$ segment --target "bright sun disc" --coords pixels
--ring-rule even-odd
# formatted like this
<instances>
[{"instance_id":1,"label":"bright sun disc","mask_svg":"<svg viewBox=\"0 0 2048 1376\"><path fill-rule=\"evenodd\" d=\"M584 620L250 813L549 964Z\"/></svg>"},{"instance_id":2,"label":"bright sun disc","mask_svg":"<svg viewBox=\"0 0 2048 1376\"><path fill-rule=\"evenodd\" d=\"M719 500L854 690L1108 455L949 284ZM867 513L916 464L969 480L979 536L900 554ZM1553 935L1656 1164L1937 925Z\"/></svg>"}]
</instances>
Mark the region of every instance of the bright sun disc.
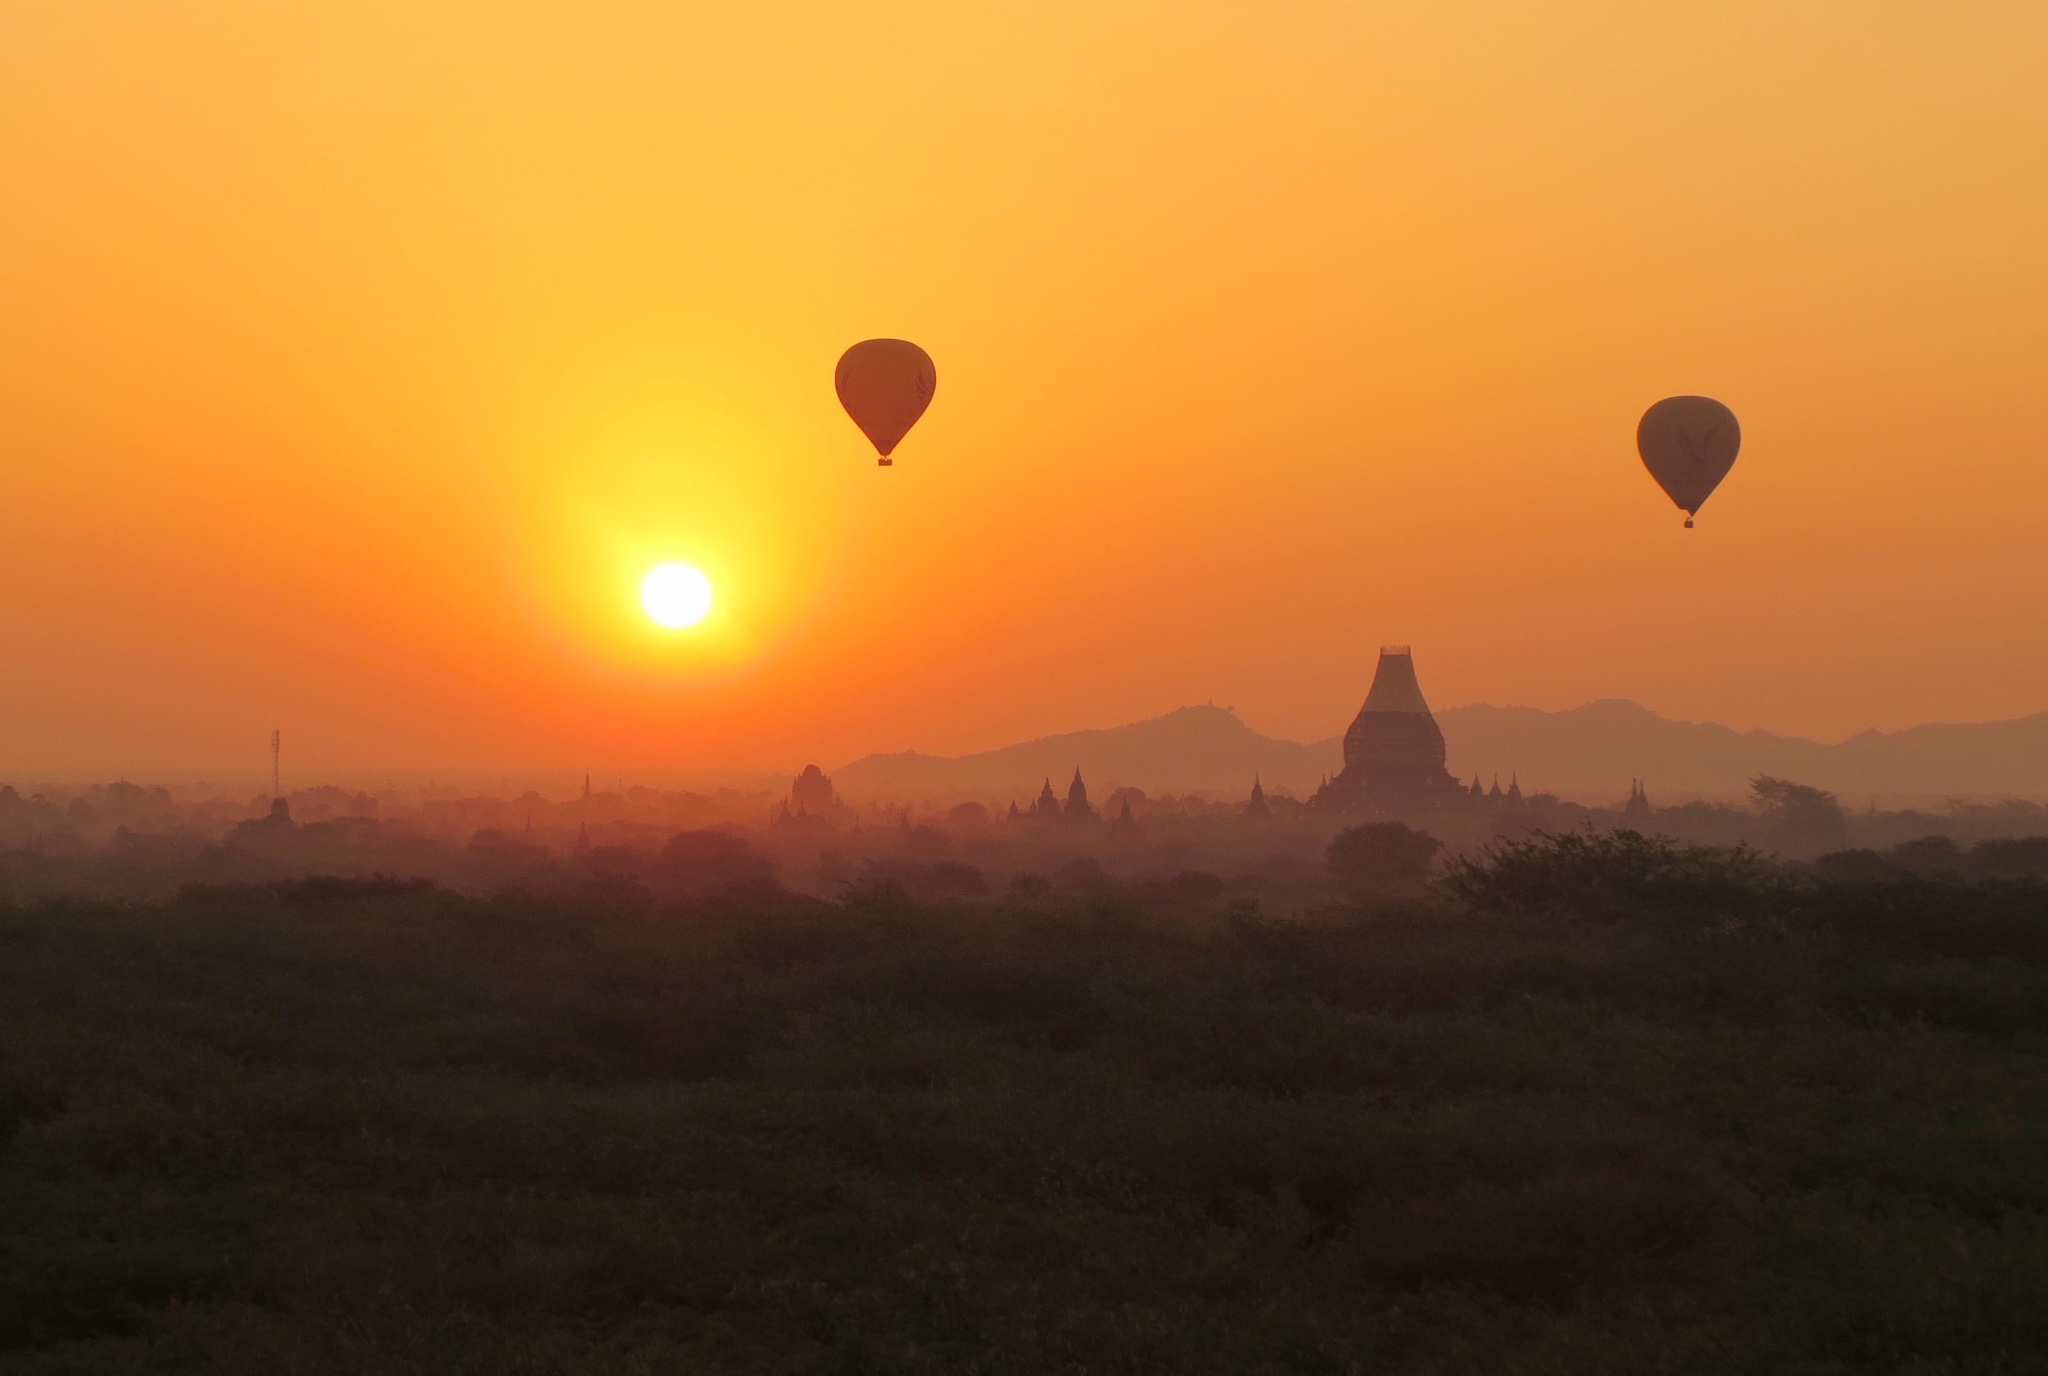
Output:
<instances>
[{"instance_id":1,"label":"bright sun disc","mask_svg":"<svg viewBox=\"0 0 2048 1376\"><path fill-rule=\"evenodd\" d=\"M703 620L710 610L713 602L713 590L709 579L698 569L685 563L665 563L654 568L646 576L641 586L641 602L648 616L662 626L672 629L688 628Z\"/></svg>"}]
</instances>

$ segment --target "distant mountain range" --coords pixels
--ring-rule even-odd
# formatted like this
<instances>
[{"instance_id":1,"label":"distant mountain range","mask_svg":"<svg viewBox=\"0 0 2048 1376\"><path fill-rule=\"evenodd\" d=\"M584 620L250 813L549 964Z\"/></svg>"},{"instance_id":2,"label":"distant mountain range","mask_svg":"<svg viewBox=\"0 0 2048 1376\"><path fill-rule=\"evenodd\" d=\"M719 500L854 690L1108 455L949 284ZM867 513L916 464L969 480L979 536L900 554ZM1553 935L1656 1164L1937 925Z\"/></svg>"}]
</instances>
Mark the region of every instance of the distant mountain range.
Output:
<instances>
[{"instance_id":1,"label":"distant mountain range","mask_svg":"<svg viewBox=\"0 0 2048 1376\"><path fill-rule=\"evenodd\" d=\"M1655 802L1740 796L1757 773L1769 774L1829 788L1850 802L1931 800L1949 796L2048 796L2048 712L1999 723L1927 725L1890 733L1867 731L1837 744L1667 719L1633 702L1609 699L1565 711L1473 705L1436 713L1448 744L1450 769L1462 778L1518 777L1525 791L1545 790L1590 803L1619 801L1634 777L1643 778ZM1205 704L1121 727L1065 733L963 757L940 757L911 751L867 756L834 772L834 781L851 799L1029 799L1048 778L1060 792L1079 767L1096 797L1128 784L1155 794L1204 790L1224 794L1248 792L1254 778L1304 796L1342 765L1340 737L1306 744L1261 736L1229 709Z\"/></svg>"},{"instance_id":2,"label":"distant mountain range","mask_svg":"<svg viewBox=\"0 0 2048 1376\"><path fill-rule=\"evenodd\" d=\"M1124 726L1054 735L988 752L952 758L910 752L870 755L833 773L834 784L850 798L969 798L984 801L1011 798L1027 803L1049 778L1062 796L1077 766L1098 799L1117 786L1133 785L1155 794L1209 789L1248 792L1255 777L1305 793L1316 788L1321 773L1341 767L1341 751L1336 740L1310 745L1270 738L1253 731L1232 710L1211 705L1186 707L1156 718Z\"/></svg>"}]
</instances>

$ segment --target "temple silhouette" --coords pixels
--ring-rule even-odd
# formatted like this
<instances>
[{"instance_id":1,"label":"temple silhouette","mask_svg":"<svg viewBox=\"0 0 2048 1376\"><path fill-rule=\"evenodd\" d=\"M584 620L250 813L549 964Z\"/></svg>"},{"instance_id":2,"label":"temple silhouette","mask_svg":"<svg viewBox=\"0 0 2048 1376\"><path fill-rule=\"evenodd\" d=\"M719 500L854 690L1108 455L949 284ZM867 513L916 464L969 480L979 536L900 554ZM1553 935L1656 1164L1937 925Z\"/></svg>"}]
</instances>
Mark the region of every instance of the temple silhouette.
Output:
<instances>
[{"instance_id":1,"label":"temple silhouette","mask_svg":"<svg viewBox=\"0 0 2048 1376\"><path fill-rule=\"evenodd\" d=\"M788 798L770 818L777 827L800 829L829 829L852 818L851 811L839 797L829 777L815 764L810 764L793 780Z\"/></svg>"},{"instance_id":2,"label":"temple silhouette","mask_svg":"<svg viewBox=\"0 0 2048 1376\"><path fill-rule=\"evenodd\" d=\"M1038 798L1027 808L1020 811L1014 801L1010 805L1008 819L1013 822L1063 823L1070 824L1101 820L1090 800L1081 773L1077 767L1069 787L1066 802L1062 806L1047 777ZM1123 813L1128 816L1129 809L1126 801Z\"/></svg>"},{"instance_id":3,"label":"temple silhouette","mask_svg":"<svg viewBox=\"0 0 2048 1376\"><path fill-rule=\"evenodd\" d=\"M1335 778L1325 780L1310 802L1314 808L1336 811L1411 811L1464 803L1470 795L1447 770L1445 740L1419 687L1409 646L1403 645L1382 646L1369 694L1343 739L1344 768Z\"/></svg>"}]
</instances>

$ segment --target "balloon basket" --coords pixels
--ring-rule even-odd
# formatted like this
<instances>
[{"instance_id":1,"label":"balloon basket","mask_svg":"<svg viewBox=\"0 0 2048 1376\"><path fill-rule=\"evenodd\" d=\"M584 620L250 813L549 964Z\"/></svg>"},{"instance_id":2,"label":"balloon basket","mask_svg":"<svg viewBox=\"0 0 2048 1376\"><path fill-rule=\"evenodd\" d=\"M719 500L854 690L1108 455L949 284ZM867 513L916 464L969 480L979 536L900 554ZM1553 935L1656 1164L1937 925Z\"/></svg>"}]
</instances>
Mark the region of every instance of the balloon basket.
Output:
<instances>
[{"instance_id":1,"label":"balloon basket","mask_svg":"<svg viewBox=\"0 0 2048 1376\"><path fill-rule=\"evenodd\" d=\"M893 462L891 458L883 457L877 460L878 466L892 466Z\"/></svg>"},{"instance_id":2,"label":"balloon basket","mask_svg":"<svg viewBox=\"0 0 2048 1376\"><path fill-rule=\"evenodd\" d=\"M1684 521L1684 528L1689 529L1693 529L1695 524L1693 518L1689 517Z\"/></svg>"}]
</instances>

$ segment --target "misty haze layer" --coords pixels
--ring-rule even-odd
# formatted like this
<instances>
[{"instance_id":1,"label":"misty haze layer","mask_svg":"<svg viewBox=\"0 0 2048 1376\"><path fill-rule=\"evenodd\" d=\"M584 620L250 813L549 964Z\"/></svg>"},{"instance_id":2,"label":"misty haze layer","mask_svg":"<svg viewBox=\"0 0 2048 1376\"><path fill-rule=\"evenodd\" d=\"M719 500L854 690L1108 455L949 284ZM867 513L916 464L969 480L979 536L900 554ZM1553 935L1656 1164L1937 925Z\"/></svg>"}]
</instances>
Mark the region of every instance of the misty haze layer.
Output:
<instances>
[{"instance_id":1,"label":"misty haze layer","mask_svg":"<svg viewBox=\"0 0 2048 1376\"><path fill-rule=\"evenodd\" d=\"M1864 797L2027 796L2048 793L2048 712L1994 724L1932 724L1892 733L1868 731L1834 744L1710 724L1669 720L1633 702L1608 699L1566 711L1474 705L1438 711L1452 771L1463 779L1519 776L1521 784L1592 802L1626 794L1633 779L1666 796L1736 797L1760 774L1801 779L1853 799ZM1341 737L1305 744L1263 736L1227 708L1203 704L1126 726L1054 735L992 751L952 758L908 752L869 755L836 771L834 777L851 795L898 798L985 797L1034 792L1045 777L1060 781L1077 768L1106 790L1127 785L1158 791L1246 792L1256 776L1267 786L1305 795L1342 766Z\"/></svg>"}]
</instances>

